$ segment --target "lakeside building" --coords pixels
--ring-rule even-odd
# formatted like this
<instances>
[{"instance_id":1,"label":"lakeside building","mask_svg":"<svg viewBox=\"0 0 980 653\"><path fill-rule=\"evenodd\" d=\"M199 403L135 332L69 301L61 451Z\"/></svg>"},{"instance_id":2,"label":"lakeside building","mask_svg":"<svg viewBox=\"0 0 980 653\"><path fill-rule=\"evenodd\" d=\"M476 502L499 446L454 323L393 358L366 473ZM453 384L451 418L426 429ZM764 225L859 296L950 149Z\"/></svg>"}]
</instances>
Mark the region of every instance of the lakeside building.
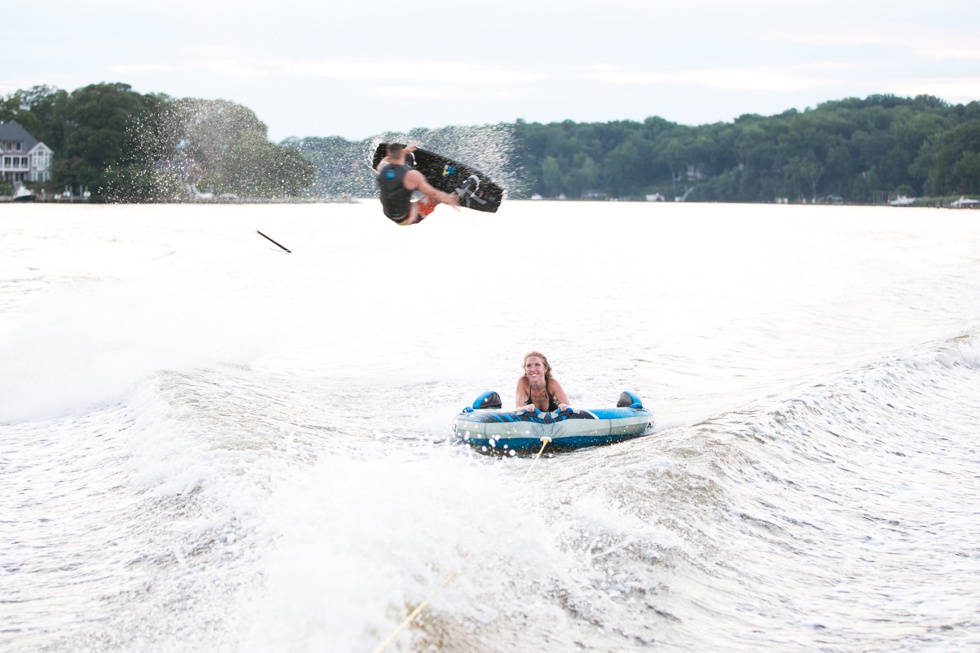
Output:
<instances>
[{"instance_id":1,"label":"lakeside building","mask_svg":"<svg viewBox=\"0 0 980 653\"><path fill-rule=\"evenodd\" d=\"M42 183L50 181L53 155L53 151L43 143L39 141L14 120L0 124L0 182L19 183L27 182Z\"/></svg>"}]
</instances>

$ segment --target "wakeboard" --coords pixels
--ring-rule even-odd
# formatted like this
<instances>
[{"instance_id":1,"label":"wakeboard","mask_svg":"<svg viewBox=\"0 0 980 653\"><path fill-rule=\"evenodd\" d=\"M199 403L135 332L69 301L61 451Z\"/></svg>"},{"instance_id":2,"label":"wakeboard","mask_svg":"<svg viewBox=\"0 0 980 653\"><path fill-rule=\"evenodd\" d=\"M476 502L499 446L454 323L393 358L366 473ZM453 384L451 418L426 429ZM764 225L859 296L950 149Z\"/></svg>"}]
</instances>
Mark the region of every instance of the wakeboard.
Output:
<instances>
[{"instance_id":1,"label":"wakeboard","mask_svg":"<svg viewBox=\"0 0 980 653\"><path fill-rule=\"evenodd\" d=\"M459 206L490 213L496 212L502 202L504 190L483 173L446 157L423 149L418 148L406 155L406 163L420 172L432 186L444 192L459 194ZM382 143L376 148L371 168L376 169L381 160L386 154L387 143Z\"/></svg>"}]
</instances>

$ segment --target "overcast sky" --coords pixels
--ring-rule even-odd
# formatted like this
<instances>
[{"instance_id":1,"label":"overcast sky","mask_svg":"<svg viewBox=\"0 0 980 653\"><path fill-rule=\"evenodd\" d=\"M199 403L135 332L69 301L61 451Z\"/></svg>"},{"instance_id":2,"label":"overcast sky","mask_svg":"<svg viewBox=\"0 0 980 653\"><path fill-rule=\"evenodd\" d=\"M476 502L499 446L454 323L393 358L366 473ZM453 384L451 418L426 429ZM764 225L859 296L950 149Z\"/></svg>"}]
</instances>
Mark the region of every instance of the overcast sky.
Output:
<instances>
[{"instance_id":1,"label":"overcast sky","mask_svg":"<svg viewBox=\"0 0 980 653\"><path fill-rule=\"evenodd\" d=\"M252 109L267 126L274 142L290 136L342 136L356 141L388 131L508 122L641 120L652 115L689 125L731 120L745 113L773 115L790 108L802 110L829 100L883 93L905 96L932 94L954 104L980 100L980 3L975 0L888 1L840 0L652 0L447 2L366 0L312 2L293 0L90 0L82 1L7 2L0 16L4 62L0 67L0 96L45 83L70 91L95 82L124 82L141 93L233 101Z\"/></svg>"}]
</instances>

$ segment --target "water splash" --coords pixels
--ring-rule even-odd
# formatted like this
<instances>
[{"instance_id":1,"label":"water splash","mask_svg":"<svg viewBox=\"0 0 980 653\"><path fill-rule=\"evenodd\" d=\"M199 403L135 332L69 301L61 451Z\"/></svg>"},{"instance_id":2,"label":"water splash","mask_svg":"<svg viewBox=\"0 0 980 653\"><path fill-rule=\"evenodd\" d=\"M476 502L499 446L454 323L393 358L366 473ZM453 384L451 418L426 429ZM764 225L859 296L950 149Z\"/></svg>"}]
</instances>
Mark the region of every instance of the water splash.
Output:
<instances>
[{"instance_id":1,"label":"water splash","mask_svg":"<svg viewBox=\"0 0 980 653\"><path fill-rule=\"evenodd\" d=\"M471 127L455 126L429 130L413 130L407 133L385 132L371 140L365 154L368 164L378 144L386 142L418 142L421 147L466 164L484 173L506 190L516 186L520 177L520 167L517 162L514 124L496 124Z\"/></svg>"},{"instance_id":2,"label":"water splash","mask_svg":"<svg viewBox=\"0 0 980 653\"><path fill-rule=\"evenodd\" d=\"M248 108L228 101L184 98L179 100L165 99L131 121L126 134L132 145L127 165L110 175L108 195L117 200L162 201L236 199L240 197L279 198L297 195L313 181L313 166L292 143L276 145L267 139L267 126Z\"/></svg>"}]
</instances>

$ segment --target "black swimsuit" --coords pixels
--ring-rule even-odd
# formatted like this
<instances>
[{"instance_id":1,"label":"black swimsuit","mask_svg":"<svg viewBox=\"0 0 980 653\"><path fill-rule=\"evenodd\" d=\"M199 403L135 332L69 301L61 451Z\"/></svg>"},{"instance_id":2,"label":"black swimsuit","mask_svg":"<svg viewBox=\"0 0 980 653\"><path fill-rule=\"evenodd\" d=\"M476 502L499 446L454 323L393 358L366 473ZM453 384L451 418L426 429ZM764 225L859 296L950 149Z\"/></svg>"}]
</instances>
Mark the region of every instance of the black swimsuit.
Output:
<instances>
[{"instance_id":1,"label":"black swimsuit","mask_svg":"<svg viewBox=\"0 0 980 653\"><path fill-rule=\"evenodd\" d=\"M548 392L549 406L546 412L553 412L559 409L559 405L556 399L555 395L550 392L550 387L545 387ZM525 405L534 403L530 395L530 387L526 398Z\"/></svg>"},{"instance_id":2,"label":"black swimsuit","mask_svg":"<svg viewBox=\"0 0 980 653\"><path fill-rule=\"evenodd\" d=\"M411 205L412 190L405 188L404 183L405 174L412 169L407 165L399 165L387 163L378 171L378 183L380 191L380 198L385 216L397 223L403 222L409 217Z\"/></svg>"}]
</instances>

